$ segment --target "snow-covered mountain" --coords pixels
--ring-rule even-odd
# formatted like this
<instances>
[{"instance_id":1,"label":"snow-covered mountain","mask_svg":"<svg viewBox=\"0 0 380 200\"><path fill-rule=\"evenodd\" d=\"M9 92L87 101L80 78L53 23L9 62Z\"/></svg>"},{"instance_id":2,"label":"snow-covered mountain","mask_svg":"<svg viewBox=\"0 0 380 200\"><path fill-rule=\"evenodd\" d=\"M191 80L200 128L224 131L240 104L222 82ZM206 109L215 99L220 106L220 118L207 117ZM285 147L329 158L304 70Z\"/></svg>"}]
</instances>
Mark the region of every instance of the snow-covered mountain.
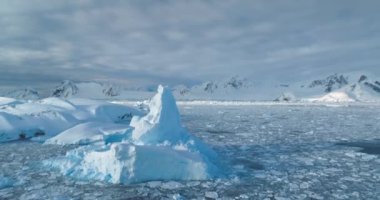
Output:
<instances>
[{"instance_id":1,"label":"snow-covered mountain","mask_svg":"<svg viewBox=\"0 0 380 200\"><path fill-rule=\"evenodd\" d=\"M349 102L356 101L367 102L380 101L380 81L372 80L366 75L355 76L353 75L333 74L326 77L313 80L307 80L295 83L271 84L255 83L255 81L235 76L230 79L222 81L207 81L198 85L189 88L181 85L173 89L175 94L178 99L187 100L234 100L273 101L290 101L335 102Z\"/></svg>"},{"instance_id":2,"label":"snow-covered mountain","mask_svg":"<svg viewBox=\"0 0 380 200\"><path fill-rule=\"evenodd\" d=\"M189 88L183 85L178 86L173 88L174 93L177 99L188 100L211 100L209 99L216 100L248 100L252 98L252 93L253 83L246 78L236 76L232 77L232 78L220 81L207 81L198 85Z\"/></svg>"},{"instance_id":3,"label":"snow-covered mountain","mask_svg":"<svg viewBox=\"0 0 380 200\"><path fill-rule=\"evenodd\" d=\"M271 85L259 85L253 80L244 77L234 76L228 79L217 81L207 81L195 86L191 87L182 86L172 88L177 99L186 100L224 100L228 101L243 100L272 100L276 99L283 93L281 89L279 90L277 86Z\"/></svg>"},{"instance_id":4,"label":"snow-covered mountain","mask_svg":"<svg viewBox=\"0 0 380 200\"><path fill-rule=\"evenodd\" d=\"M109 84L105 84L94 82L86 82L74 83L73 81L65 80L58 86L54 89L51 96L58 97L68 98L71 97L87 97L98 98L111 97L118 96L119 94L119 88L113 85Z\"/></svg>"},{"instance_id":5,"label":"snow-covered mountain","mask_svg":"<svg viewBox=\"0 0 380 200\"><path fill-rule=\"evenodd\" d=\"M324 101L345 102L356 101L365 102L369 102L380 101L380 82L376 80L371 80L367 75L353 76L346 76L334 74L324 79L320 80L313 81L309 86L309 88L318 88L326 92L308 99L314 101Z\"/></svg>"},{"instance_id":6,"label":"snow-covered mountain","mask_svg":"<svg viewBox=\"0 0 380 200\"><path fill-rule=\"evenodd\" d=\"M343 75L333 74L335 75L331 75L323 79L317 80L312 81L308 86L310 88L314 88L318 87L323 89L326 93L331 92L334 90L339 89L349 84L348 79L348 77Z\"/></svg>"},{"instance_id":7,"label":"snow-covered mountain","mask_svg":"<svg viewBox=\"0 0 380 200\"><path fill-rule=\"evenodd\" d=\"M173 92L177 100L189 100L244 101L268 101L291 102L299 101L304 102L350 102L354 101L365 102L380 102L380 80L365 74L333 74L324 77L314 78L307 78L303 81L290 83L265 83L238 76L234 76L228 79L216 81L207 81L191 87L184 85L179 85L172 88ZM138 89L127 89L121 86L109 83L89 82L74 82L66 79L57 86L47 95L41 95L35 90L30 88L4 93L1 96L11 97L17 99L37 99L51 96L65 98L85 98L96 99L119 100L144 100L148 99L153 95L153 91Z\"/></svg>"},{"instance_id":8,"label":"snow-covered mountain","mask_svg":"<svg viewBox=\"0 0 380 200\"><path fill-rule=\"evenodd\" d=\"M348 85L343 88L342 87L342 91L345 91L348 95L356 100L361 101L379 101L380 97L380 82L376 80L372 80L367 77L368 76L362 75L358 80L356 83L353 83Z\"/></svg>"},{"instance_id":9,"label":"snow-covered mountain","mask_svg":"<svg viewBox=\"0 0 380 200\"><path fill-rule=\"evenodd\" d=\"M5 96L17 99L22 99L35 100L40 98L40 96L38 92L35 89L31 88L27 88L23 89L15 90L8 92L8 93L3 96Z\"/></svg>"},{"instance_id":10,"label":"snow-covered mountain","mask_svg":"<svg viewBox=\"0 0 380 200\"><path fill-rule=\"evenodd\" d=\"M64 80L61 84L54 89L51 96L58 97L63 97L65 98L73 96L77 94L78 93L78 89L77 85L73 82L69 80Z\"/></svg>"},{"instance_id":11,"label":"snow-covered mountain","mask_svg":"<svg viewBox=\"0 0 380 200\"><path fill-rule=\"evenodd\" d=\"M128 90L117 85L109 83L91 82L74 82L69 80L65 80L52 91L51 96L57 97L68 98L73 98L71 97L80 98L103 99L130 99L134 100L145 99L149 98L153 92L132 90Z\"/></svg>"}]
</instances>

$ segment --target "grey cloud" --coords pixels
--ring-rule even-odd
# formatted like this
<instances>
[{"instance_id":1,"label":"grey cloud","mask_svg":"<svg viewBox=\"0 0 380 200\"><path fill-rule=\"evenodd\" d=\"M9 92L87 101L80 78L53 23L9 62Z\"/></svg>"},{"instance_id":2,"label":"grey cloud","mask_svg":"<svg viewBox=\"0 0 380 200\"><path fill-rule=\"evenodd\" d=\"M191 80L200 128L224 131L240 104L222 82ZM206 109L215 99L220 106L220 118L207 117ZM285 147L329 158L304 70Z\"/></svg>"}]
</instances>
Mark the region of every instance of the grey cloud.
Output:
<instances>
[{"instance_id":1,"label":"grey cloud","mask_svg":"<svg viewBox=\"0 0 380 200\"><path fill-rule=\"evenodd\" d=\"M193 84L202 80L224 78L238 74L262 81L270 80L287 81L294 79L294 74L325 74L363 70L380 75L379 61L380 47L380 27L378 10L380 2L375 0L357 1L352 0L344 1L298 1L294 0L276 1L257 0L253 1L212 0L178 1L171 0L113 1L93 1L3 0L0 12L0 84L19 86L34 82L40 85L48 85L61 79L90 80L108 80L126 84L149 85L158 83L171 84L185 83ZM13 81L10 76L17 77Z\"/></svg>"}]
</instances>

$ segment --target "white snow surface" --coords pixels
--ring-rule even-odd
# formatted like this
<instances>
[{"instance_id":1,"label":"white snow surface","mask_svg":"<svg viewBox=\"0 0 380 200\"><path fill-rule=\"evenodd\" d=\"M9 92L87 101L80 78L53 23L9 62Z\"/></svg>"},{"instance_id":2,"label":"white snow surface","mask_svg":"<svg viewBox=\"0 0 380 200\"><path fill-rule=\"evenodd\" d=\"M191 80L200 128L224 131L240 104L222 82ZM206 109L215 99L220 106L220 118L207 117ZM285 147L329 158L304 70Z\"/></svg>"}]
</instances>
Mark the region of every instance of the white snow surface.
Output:
<instances>
[{"instance_id":1,"label":"white snow surface","mask_svg":"<svg viewBox=\"0 0 380 200\"><path fill-rule=\"evenodd\" d=\"M0 106L7 105L12 105L16 104L21 103L21 102L13 98L5 97L0 97Z\"/></svg>"},{"instance_id":2,"label":"white snow surface","mask_svg":"<svg viewBox=\"0 0 380 200\"><path fill-rule=\"evenodd\" d=\"M312 102L333 102L337 103L346 102L352 102L356 101L352 98L346 93L342 91L340 92L332 92L327 94L320 97L314 98L309 98L308 100Z\"/></svg>"},{"instance_id":3,"label":"white snow surface","mask_svg":"<svg viewBox=\"0 0 380 200\"><path fill-rule=\"evenodd\" d=\"M47 140L44 144L58 144L62 145L71 144L79 144L83 145L98 142L106 142L116 140L121 140L124 135L131 130L130 125L121 124L106 122L107 123L101 122L86 122L77 125L73 127L62 132L56 136Z\"/></svg>"},{"instance_id":4,"label":"white snow surface","mask_svg":"<svg viewBox=\"0 0 380 200\"><path fill-rule=\"evenodd\" d=\"M49 138L53 137L62 132L67 134L67 130L79 124L86 122L129 123L132 116L142 114L141 112L133 108L127 106L98 101L82 99L76 99L68 100L52 97L36 101L23 101L0 97L0 142L12 141L12 140L32 138L39 141L43 141ZM60 137L62 141L55 140L58 143L80 143L81 139L73 137L75 135L70 135L72 142L65 140ZM81 137L78 133L75 137Z\"/></svg>"},{"instance_id":5,"label":"white snow surface","mask_svg":"<svg viewBox=\"0 0 380 200\"><path fill-rule=\"evenodd\" d=\"M45 143L53 144L91 144L67 152L66 156L50 160L44 162L47 167L51 167L59 169L64 174L79 179L104 181L112 183L132 183L156 180L203 180L212 178L218 175L219 171L215 164L216 160L216 155L213 150L209 148L198 139L186 131L181 125L179 112L174 97L169 89L159 85L157 93L152 99L149 104L149 113L142 117L134 116L129 126L125 125L90 123L83 123L63 132Z\"/></svg>"}]
</instances>

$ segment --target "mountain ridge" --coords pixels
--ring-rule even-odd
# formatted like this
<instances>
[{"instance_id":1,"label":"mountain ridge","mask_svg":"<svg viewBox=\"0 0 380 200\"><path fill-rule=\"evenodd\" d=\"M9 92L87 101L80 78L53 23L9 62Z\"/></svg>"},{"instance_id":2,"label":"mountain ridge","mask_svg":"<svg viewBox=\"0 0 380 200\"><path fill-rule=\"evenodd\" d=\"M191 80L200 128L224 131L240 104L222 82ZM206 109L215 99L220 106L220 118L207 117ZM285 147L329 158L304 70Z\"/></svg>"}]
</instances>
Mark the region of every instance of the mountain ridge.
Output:
<instances>
[{"instance_id":1,"label":"mountain ridge","mask_svg":"<svg viewBox=\"0 0 380 200\"><path fill-rule=\"evenodd\" d=\"M326 76L293 83L259 83L245 77L235 76L222 80L211 80L189 87L185 85L177 85L172 88L174 96L179 100L205 100L228 101L278 101L283 102L306 101L316 102L320 101L337 102L353 101L370 102L376 101L380 102L380 81L376 79L372 79L369 75L363 74L359 75L341 74L336 73ZM83 98L98 99L121 100L140 100L149 99L152 95L151 90L134 90L110 83L93 82L89 81L85 82L76 82L68 80L64 80L50 91L49 96L64 98ZM27 88L6 93L2 96L6 96L18 99L30 99L34 100L42 97L37 90L31 88Z\"/></svg>"}]
</instances>

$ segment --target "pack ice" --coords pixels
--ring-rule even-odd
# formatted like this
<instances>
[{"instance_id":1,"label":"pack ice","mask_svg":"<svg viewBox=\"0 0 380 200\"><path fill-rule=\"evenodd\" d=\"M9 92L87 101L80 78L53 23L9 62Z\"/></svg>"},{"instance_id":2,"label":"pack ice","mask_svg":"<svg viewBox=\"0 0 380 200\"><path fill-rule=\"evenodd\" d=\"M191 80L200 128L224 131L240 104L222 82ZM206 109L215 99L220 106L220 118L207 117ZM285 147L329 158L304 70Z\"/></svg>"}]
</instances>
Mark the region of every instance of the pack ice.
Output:
<instances>
[{"instance_id":1,"label":"pack ice","mask_svg":"<svg viewBox=\"0 0 380 200\"><path fill-rule=\"evenodd\" d=\"M134 115L129 125L112 124L99 122L92 124L87 123L78 125L66 131L47 141L50 144L69 144L78 143L90 145L80 147L67 152L65 156L45 161L45 166L57 169L62 173L73 178L88 180L98 180L113 183L121 183L125 184L155 180L202 180L215 177L218 173L218 169L215 164L216 160L216 155L213 150L208 147L198 139L186 131L181 125L179 112L174 98L170 90L160 85L156 94L149 103L149 112L144 116Z\"/></svg>"}]
</instances>

